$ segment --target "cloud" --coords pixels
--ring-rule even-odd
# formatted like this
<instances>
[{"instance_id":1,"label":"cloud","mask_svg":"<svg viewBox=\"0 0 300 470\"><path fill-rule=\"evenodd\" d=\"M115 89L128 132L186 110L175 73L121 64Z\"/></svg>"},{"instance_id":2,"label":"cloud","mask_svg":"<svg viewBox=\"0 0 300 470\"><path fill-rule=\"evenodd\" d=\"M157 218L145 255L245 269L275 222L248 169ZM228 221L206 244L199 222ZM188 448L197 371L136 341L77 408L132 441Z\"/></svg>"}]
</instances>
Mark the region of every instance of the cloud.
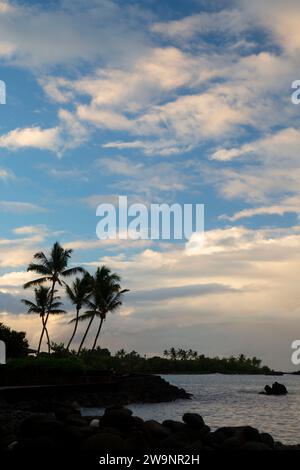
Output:
<instances>
[{"instance_id":1,"label":"cloud","mask_svg":"<svg viewBox=\"0 0 300 470\"><path fill-rule=\"evenodd\" d=\"M21 299L16 296L14 293L14 295L7 293L3 292L2 293L0 289L0 313L7 312L18 314L22 312L23 308L21 303Z\"/></svg>"},{"instance_id":2,"label":"cloud","mask_svg":"<svg viewBox=\"0 0 300 470\"><path fill-rule=\"evenodd\" d=\"M0 23L0 42L5 41L13 45L14 53L7 60L9 64L38 69L57 65L78 64L88 61L93 62L97 59L124 60L124 56L128 60L138 51L144 50L147 46L147 40L140 23L147 21L140 8L124 5L119 5L115 2L108 0L94 0L88 3L78 0L74 3L68 0L59 0L48 9L39 4L24 4L24 2L1 2ZM122 21L125 15L127 22Z\"/></svg>"},{"instance_id":3,"label":"cloud","mask_svg":"<svg viewBox=\"0 0 300 470\"><path fill-rule=\"evenodd\" d=\"M0 201L0 210L5 211L3 212L18 213L31 213L44 212L47 210L46 209L38 205L31 203L27 202L13 201L2 201L4 200Z\"/></svg>"},{"instance_id":4,"label":"cloud","mask_svg":"<svg viewBox=\"0 0 300 470\"><path fill-rule=\"evenodd\" d=\"M10 170L3 168L0 167L0 180L4 181L8 181L9 180L15 179L15 177L14 173Z\"/></svg>"},{"instance_id":5,"label":"cloud","mask_svg":"<svg viewBox=\"0 0 300 470\"><path fill-rule=\"evenodd\" d=\"M259 25L268 30L274 40L289 53L293 53L299 51L300 47L300 36L298 27L300 19L300 11L299 2L296 0L289 0L285 1L283 9L281 0L264 0L264 2L257 0L250 2L242 0L242 8L245 14Z\"/></svg>"},{"instance_id":6,"label":"cloud","mask_svg":"<svg viewBox=\"0 0 300 470\"><path fill-rule=\"evenodd\" d=\"M262 209L261 213L272 213L299 212L300 191L298 182L300 175L299 155L300 133L299 129L290 127L268 134L261 138L234 148L219 148L212 155L212 159L224 162L227 166L220 167L211 175L207 169L207 177L212 183L214 179L221 196L231 199L238 198L251 203L259 203L271 209ZM237 159L241 160L242 166L238 169L229 163Z\"/></svg>"},{"instance_id":7,"label":"cloud","mask_svg":"<svg viewBox=\"0 0 300 470\"><path fill-rule=\"evenodd\" d=\"M9 149L13 150L25 148L35 148L43 150L51 150L56 151L58 147L58 142L59 132L57 128L47 129L42 129L39 127L33 127L31 128L17 129L13 130L8 133L4 135L0 136L0 147Z\"/></svg>"},{"instance_id":8,"label":"cloud","mask_svg":"<svg viewBox=\"0 0 300 470\"><path fill-rule=\"evenodd\" d=\"M179 166L174 163L158 163L150 165L146 163L137 162L124 157L119 156L112 159L105 157L98 160L97 164L100 169L111 175L119 175L125 179L119 181L114 185L118 190L122 192L126 191L126 194L130 193L131 198L139 199L138 195L146 196L147 200L154 202L161 198L161 193L164 193L165 198L167 194L171 197L172 193L184 190L187 186L186 177L181 171ZM167 173L169 178L164 178Z\"/></svg>"},{"instance_id":9,"label":"cloud","mask_svg":"<svg viewBox=\"0 0 300 470\"><path fill-rule=\"evenodd\" d=\"M215 295L219 293L230 292L234 291L230 287L218 284L197 284L193 285L188 285L172 287L160 288L155 289L151 290L141 290L136 293L135 292L127 294L132 303L139 302L143 303L146 302L160 302L166 300L175 300L173 299L188 297L186 298L197 297L204 295Z\"/></svg>"},{"instance_id":10,"label":"cloud","mask_svg":"<svg viewBox=\"0 0 300 470\"><path fill-rule=\"evenodd\" d=\"M242 11L235 9L225 10L217 12L209 13L205 12L188 16L181 19L154 23L151 29L152 31L170 39L186 43L186 42L198 36L204 36L212 32L226 35L226 37L234 35L238 35L250 27L247 17L243 15Z\"/></svg>"}]
</instances>

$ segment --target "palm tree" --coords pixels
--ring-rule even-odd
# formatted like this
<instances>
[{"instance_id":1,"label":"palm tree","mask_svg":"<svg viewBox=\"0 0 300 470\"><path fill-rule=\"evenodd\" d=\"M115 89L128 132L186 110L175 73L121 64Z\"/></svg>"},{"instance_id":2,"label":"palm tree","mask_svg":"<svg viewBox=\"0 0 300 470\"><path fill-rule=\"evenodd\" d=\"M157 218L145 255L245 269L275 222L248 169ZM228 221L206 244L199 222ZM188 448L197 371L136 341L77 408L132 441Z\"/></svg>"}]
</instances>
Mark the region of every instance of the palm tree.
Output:
<instances>
[{"instance_id":1,"label":"palm tree","mask_svg":"<svg viewBox=\"0 0 300 470\"><path fill-rule=\"evenodd\" d=\"M70 339L67 346L67 350L69 350L70 346L77 331L78 324L79 320L79 315L80 311L85 303L86 303L88 299L91 294L92 284L92 277L89 273L85 273L82 278L76 278L72 284L72 286L70 286L65 283L64 282L67 295L76 309L76 314L75 318L70 321L75 323L73 331Z\"/></svg>"},{"instance_id":2,"label":"palm tree","mask_svg":"<svg viewBox=\"0 0 300 470\"><path fill-rule=\"evenodd\" d=\"M29 264L27 271L32 271L41 275L42 277L28 282L23 286L26 289L32 286L40 285L47 281L51 282L51 286L48 309L47 313L44 320L44 326L42 332L42 339L46 329L54 296L55 288L56 284L62 285L60 277L68 277L76 274L79 272L85 272L85 270L80 267L68 268L68 263L72 253L72 249L65 249L57 242L55 242L48 257L43 252L39 252L34 255L34 259L41 262L37 263L34 262Z\"/></svg>"},{"instance_id":3,"label":"palm tree","mask_svg":"<svg viewBox=\"0 0 300 470\"><path fill-rule=\"evenodd\" d=\"M28 313L34 313L38 314L41 318L42 322L42 331L39 342L38 347L37 354L41 353L40 352L44 330L46 333L48 347L48 351L50 354L50 341L47 326L45 322L45 317L46 313L53 314L61 314L66 312L60 308L62 304L59 296L55 296L56 290L51 297L50 287L40 286L34 290L35 296L35 303L26 299L22 299L21 302L25 304L28 308ZM50 299L51 301L51 308L50 305Z\"/></svg>"},{"instance_id":4,"label":"palm tree","mask_svg":"<svg viewBox=\"0 0 300 470\"><path fill-rule=\"evenodd\" d=\"M90 299L86 302L90 309L78 318L82 321L89 318L89 322L81 343L78 350L78 354L79 354L83 345L94 318L99 316L100 320L92 348L93 351L96 347L103 323L105 320L108 313L117 310L122 304L123 296L129 289L121 289L120 282L120 276L115 273L112 273L108 267L103 266L98 268L95 274L93 282L93 287L91 295L91 301Z\"/></svg>"}]
</instances>

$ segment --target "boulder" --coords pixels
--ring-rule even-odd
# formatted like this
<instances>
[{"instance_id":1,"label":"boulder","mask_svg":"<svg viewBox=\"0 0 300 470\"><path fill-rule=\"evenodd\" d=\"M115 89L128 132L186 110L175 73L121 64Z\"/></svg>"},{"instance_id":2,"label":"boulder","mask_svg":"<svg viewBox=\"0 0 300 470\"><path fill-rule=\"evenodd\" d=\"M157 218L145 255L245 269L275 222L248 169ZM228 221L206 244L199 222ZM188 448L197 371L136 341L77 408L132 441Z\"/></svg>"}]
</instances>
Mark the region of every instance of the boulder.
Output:
<instances>
[{"instance_id":1,"label":"boulder","mask_svg":"<svg viewBox=\"0 0 300 470\"><path fill-rule=\"evenodd\" d=\"M148 433L153 437L157 439L163 439L169 436L171 433L170 429L164 426L158 422L154 420L149 420L144 422L144 430Z\"/></svg>"},{"instance_id":2,"label":"boulder","mask_svg":"<svg viewBox=\"0 0 300 470\"><path fill-rule=\"evenodd\" d=\"M187 425L188 424L173 420L166 420L161 424L165 427L166 427L171 430L172 433L179 432L186 432L187 430Z\"/></svg>"},{"instance_id":3,"label":"boulder","mask_svg":"<svg viewBox=\"0 0 300 470\"><path fill-rule=\"evenodd\" d=\"M249 441L241 447L241 450L252 451L270 451L271 449L270 447L265 444L261 442L259 442Z\"/></svg>"},{"instance_id":4,"label":"boulder","mask_svg":"<svg viewBox=\"0 0 300 470\"><path fill-rule=\"evenodd\" d=\"M63 433L64 429L64 424L56 420L56 418L50 415L32 415L21 422L20 427L20 433L21 437L28 438L34 438L42 436L46 436L54 438L58 440Z\"/></svg>"},{"instance_id":5,"label":"boulder","mask_svg":"<svg viewBox=\"0 0 300 470\"><path fill-rule=\"evenodd\" d=\"M127 431L135 426L135 421L132 415L132 411L125 408L110 408L105 410L105 414L100 418L99 422L99 426L115 428L123 431Z\"/></svg>"},{"instance_id":6,"label":"boulder","mask_svg":"<svg viewBox=\"0 0 300 470\"><path fill-rule=\"evenodd\" d=\"M277 382L273 383L272 387L268 386L270 385L265 385L264 392L260 392L261 394L270 395L286 395L288 392L285 386L285 385L284 385Z\"/></svg>"},{"instance_id":7,"label":"boulder","mask_svg":"<svg viewBox=\"0 0 300 470\"><path fill-rule=\"evenodd\" d=\"M267 445L271 448L274 448L275 444L273 437L268 433L262 433L260 434L261 442Z\"/></svg>"},{"instance_id":8,"label":"boulder","mask_svg":"<svg viewBox=\"0 0 300 470\"><path fill-rule=\"evenodd\" d=\"M119 451L124 449L124 441L121 437L116 434L110 433L99 433L84 440L80 448L82 451L95 452L108 452Z\"/></svg>"},{"instance_id":9,"label":"boulder","mask_svg":"<svg viewBox=\"0 0 300 470\"><path fill-rule=\"evenodd\" d=\"M185 423L189 426L193 428L196 428L199 429L206 425L205 424L203 418L199 414L193 413L185 413L182 418Z\"/></svg>"}]
</instances>

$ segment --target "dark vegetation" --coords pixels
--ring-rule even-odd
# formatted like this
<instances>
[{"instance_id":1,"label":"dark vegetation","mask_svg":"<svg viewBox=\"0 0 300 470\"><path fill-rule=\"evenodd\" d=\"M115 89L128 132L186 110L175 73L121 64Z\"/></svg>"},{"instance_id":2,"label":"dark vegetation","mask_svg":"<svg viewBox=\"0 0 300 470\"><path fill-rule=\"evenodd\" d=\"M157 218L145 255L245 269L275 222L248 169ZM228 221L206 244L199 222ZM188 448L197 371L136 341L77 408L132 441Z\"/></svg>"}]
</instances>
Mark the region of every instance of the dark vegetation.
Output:
<instances>
[{"instance_id":1,"label":"dark vegetation","mask_svg":"<svg viewBox=\"0 0 300 470\"><path fill-rule=\"evenodd\" d=\"M5 365L1 366L0 384L15 383L52 383L71 382L98 375L113 374L154 374L191 373L258 374L270 374L271 370L265 366L261 366L261 362L256 358L246 358L243 354L238 357L221 358L217 357L213 358L206 357L193 351L193 357L189 356L188 351L177 355L176 358L163 357L159 356L151 357L140 356L137 352L133 351L128 353L122 349L113 355L106 349L82 350L79 357L75 351L71 352L63 348L63 345L53 345L52 355L43 353L36 357L28 357L11 360Z\"/></svg>"}]
</instances>

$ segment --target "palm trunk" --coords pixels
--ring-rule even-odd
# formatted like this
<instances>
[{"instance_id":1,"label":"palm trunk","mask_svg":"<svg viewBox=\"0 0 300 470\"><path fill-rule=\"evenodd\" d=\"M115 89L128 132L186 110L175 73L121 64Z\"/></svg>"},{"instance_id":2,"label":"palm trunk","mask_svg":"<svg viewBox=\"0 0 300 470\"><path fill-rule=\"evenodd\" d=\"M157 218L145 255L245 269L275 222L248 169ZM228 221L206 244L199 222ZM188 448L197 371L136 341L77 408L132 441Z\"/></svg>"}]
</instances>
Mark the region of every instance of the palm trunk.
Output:
<instances>
[{"instance_id":1,"label":"palm trunk","mask_svg":"<svg viewBox=\"0 0 300 470\"><path fill-rule=\"evenodd\" d=\"M42 329L40 337L37 351L37 355L41 354L40 353L41 346L42 342L42 340L44 333L44 326L43 315L42 318Z\"/></svg>"},{"instance_id":2,"label":"palm trunk","mask_svg":"<svg viewBox=\"0 0 300 470\"><path fill-rule=\"evenodd\" d=\"M87 335L93 320L95 316L95 313L91 318L90 320L87 328L84 335L78 350L77 354L78 356L81 350Z\"/></svg>"},{"instance_id":3,"label":"palm trunk","mask_svg":"<svg viewBox=\"0 0 300 470\"><path fill-rule=\"evenodd\" d=\"M92 347L92 352L96 347L96 346L98 339L103 323L104 319L102 317L101 319L97 333L95 338L94 343Z\"/></svg>"},{"instance_id":4,"label":"palm trunk","mask_svg":"<svg viewBox=\"0 0 300 470\"><path fill-rule=\"evenodd\" d=\"M45 332L47 328L47 323L49 318L50 312L52 305L54 294L56 280L53 280L50 296L50 301L49 303L48 310L45 321L43 323L43 328L40 340L39 348L41 346L42 340ZM48 352L50 355L50 342L48 332L47 333L48 348Z\"/></svg>"},{"instance_id":5,"label":"palm trunk","mask_svg":"<svg viewBox=\"0 0 300 470\"><path fill-rule=\"evenodd\" d=\"M80 308L77 308L76 313L76 317L75 324L73 332L66 349L69 350L70 346L77 331L78 324L79 318L79 316Z\"/></svg>"},{"instance_id":6,"label":"palm trunk","mask_svg":"<svg viewBox=\"0 0 300 470\"><path fill-rule=\"evenodd\" d=\"M48 347L48 354L50 354L51 349L49 336L47 327L46 327L44 318L42 315L42 321L44 330L46 334L47 341Z\"/></svg>"}]
</instances>

